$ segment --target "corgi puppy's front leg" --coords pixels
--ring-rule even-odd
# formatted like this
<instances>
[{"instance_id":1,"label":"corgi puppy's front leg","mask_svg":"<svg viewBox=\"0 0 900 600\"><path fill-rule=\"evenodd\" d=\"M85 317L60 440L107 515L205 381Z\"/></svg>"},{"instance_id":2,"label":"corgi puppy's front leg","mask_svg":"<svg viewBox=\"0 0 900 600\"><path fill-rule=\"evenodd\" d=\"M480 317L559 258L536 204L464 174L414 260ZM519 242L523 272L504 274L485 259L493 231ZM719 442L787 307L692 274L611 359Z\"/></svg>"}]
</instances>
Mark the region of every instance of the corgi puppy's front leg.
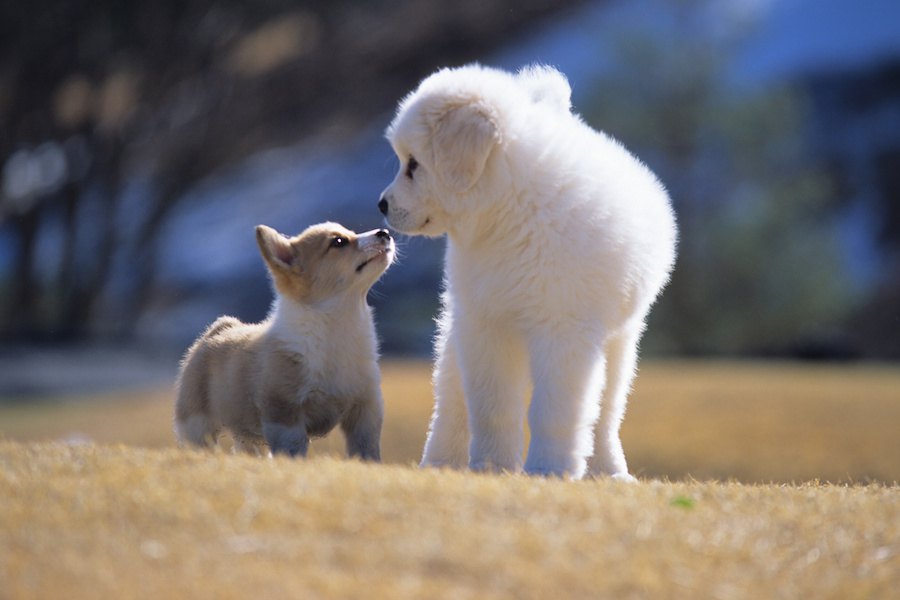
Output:
<instances>
[{"instance_id":1,"label":"corgi puppy's front leg","mask_svg":"<svg viewBox=\"0 0 900 600\"><path fill-rule=\"evenodd\" d=\"M294 457L298 456L305 457L308 451L309 441L306 422L303 412L298 404L289 400L270 396L266 398L261 408L262 426L263 436L273 455L284 454Z\"/></svg>"},{"instance_id":2,"label":"corgi puppy's front leg","mask_svg":"<svg viewBox=\"0 0 900 600\"><path fill-rule=\"evenodd\" d=\"M273 455L285 454L291 457L306 457L310 440L303 424L287 425L264 420L262 426L265 439Z\"/></svg>"},{"instance_id":3,"label":"corgi puppy's front leg","mask_svg":"<svg viewBox=\"0 0 900 600\"><path fill-rule=\"evenodd\" d=\"M347 452L350 457L358 457L364 460L380 461L380 434L383 422L383 403L380 393L376 392L375 396L365 400L359 401L352 406L341 422L341 427L346 439Z\"/></svg>"}]
</instances>

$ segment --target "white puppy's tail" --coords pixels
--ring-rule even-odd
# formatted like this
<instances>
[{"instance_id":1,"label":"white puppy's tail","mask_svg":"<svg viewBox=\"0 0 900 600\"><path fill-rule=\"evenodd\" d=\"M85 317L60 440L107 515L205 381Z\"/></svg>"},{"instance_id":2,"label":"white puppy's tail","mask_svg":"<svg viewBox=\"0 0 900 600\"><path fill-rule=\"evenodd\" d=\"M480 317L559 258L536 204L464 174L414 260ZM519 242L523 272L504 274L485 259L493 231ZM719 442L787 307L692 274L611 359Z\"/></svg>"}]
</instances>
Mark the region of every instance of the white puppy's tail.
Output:
<instances>
[{"instance_id":1,"label":"white puppy's tail","mask_svg":"<svg viewBox=\"0 0 900 600\"><path fill-rule=\"evenodd\" d=\"M517 73L516 78L521 85L528 91L534 103L544 103L557 109L562 112L569 112L571 107L571 88L565 76L553 67L541 65L532 65L523 68Z\"/></svg>"}]
</instances>

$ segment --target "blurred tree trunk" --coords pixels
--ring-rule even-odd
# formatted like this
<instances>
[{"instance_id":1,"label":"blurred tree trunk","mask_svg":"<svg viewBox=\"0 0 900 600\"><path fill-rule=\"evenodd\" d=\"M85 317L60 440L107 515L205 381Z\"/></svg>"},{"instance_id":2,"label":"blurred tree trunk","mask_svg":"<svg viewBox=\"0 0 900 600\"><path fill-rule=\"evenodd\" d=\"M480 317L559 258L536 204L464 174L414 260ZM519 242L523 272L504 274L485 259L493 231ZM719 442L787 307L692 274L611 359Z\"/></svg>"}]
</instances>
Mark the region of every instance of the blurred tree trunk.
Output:
<instances>
[{"instance_id":1,"label":"blurred tree trunk","mask_svg":"<svg viewBox=\"0 0 900 600\"><path fill-rule=\"evenodd\" d=\"M58 277L58 284L60 305L55 316L55 329L57 336L69 338L76 336L80 333L83 326L83 316L77 307L81 300L82 290L82 285L78 267L79 260L78 253L78 213L80 194L78 188L73 185L67 185L62 193L64 232L64 239L61 251L61 266Z\"/></svg>"},{"instance_id":2,"label":"blurred tree trunk","mask_svg":"<svg viewBox=\"0 0 900 600\"><path fill-rule=\"evenodd\" d=\"M4 316L4 328L14 337L31 337L38 331L38 305L39 291L35 275L34 265L36 252L37 234L40 221L39 210L32 210L12 218L16 233L15 240L15 256L12 283L13 288L10 294L11 301Z\"/></svg>"},{"instance_id":3,"label":"blurred tree trunk","mask_svg":"<svg viewBox=\"0 0 900 600\"><path fill-rule=\"evenodd\" d=\"M496 47L517 29L578 4L582 0L505 0L488 3L478 1L402 0L384 5L347 0L324 3L288 0L248 3L213 0L140 0L133 2L66 0L36 0L30 3L0 3L0 169L13 153L51 144L63 147L77 137L91 161L90 172L64 182L60 198L43 188L38 205L4 223L15 239L16 257L10 285L14 290L0 319L1 334L80 336L96 331L128 333L150 294L157 267L157 238L175 206L201 178L266 147L284 146L336 126L351 133L388 108L421 76L438 65L460 63ZM133 215L120 214L122 191L134 167L152 173L156 196ZM56 265L35 265L38 236L58 234L46 219L59 217L63 225ZM119 261L128 263L127 282L116 281L115 315L94 315ZM38 274L52 272L53 280L43 286ZM127 238L116 227L130 219ZM0 219L7 212L0 196Z\"/></svg>"}]
</instances>

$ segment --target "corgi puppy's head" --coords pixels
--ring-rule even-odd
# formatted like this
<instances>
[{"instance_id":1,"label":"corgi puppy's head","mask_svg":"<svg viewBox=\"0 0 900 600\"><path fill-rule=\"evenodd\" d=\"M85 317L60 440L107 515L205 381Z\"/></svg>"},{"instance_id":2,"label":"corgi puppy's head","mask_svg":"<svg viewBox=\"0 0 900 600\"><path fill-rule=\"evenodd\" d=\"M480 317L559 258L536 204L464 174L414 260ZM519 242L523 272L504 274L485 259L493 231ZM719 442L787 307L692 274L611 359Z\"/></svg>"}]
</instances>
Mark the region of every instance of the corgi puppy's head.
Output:
<instances>
[{"instance_id":1,"label":"corgi puppy's head","mask_svg":"<svg viewBox=\"0 0 900 600\"><path fill-rule=\"evenodd\" d=\"M289 238L262 224L256 227L256 237L262 255L271 274L277 293L302 304L314 304L345 293L357 293L363 296L393 261L395 250L393 241L387 230L381 229L358 234L336 223L327 222L309 227L299 235Z\"/></svg>"}]
</instances>

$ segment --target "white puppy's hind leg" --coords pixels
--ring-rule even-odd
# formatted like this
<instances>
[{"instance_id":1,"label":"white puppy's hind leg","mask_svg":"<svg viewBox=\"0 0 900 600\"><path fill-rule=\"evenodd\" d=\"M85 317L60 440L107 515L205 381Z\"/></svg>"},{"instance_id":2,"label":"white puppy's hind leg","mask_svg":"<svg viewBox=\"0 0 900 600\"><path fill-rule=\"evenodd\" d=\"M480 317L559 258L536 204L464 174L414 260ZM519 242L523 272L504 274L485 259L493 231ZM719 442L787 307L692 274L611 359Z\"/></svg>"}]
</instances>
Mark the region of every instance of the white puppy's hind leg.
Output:
<instances>
[{"instance_id":1,"label":"white puppy's hind leg","mask_svg":"<svg viewBox=\"0 0 900 600\"><path fill-rule=\"evenodd\" d=\"M587 339L583 332L570 335L557 332L535 340L532 344L532 367L534 390L528 413L531 437L525 468L528 474L566 476L579 480L584 474L593 446L593 426L597 416L600 395L604 386L605 372L604 358L594 339Z\"/></svg>"},{"instance_id":2,"label":"white puppy's hind leg","mask_svg":"<svg viewBox=\"0 0 900 600\"><path fill-rule=\"evenodd\" d=\"M600 415L596 429L596 438L595 455L591 465L591 474L606 475L623 481L636 481L629 473L619 432L626 408L628 395L635 375L638 356L638 345L642 331L642 327L635 327L610 338L607 345L607 385L603 395Z\"/></svg>"},{"instance_id":3,"label":"white puppy's hind leg","mask_svg":"<svg viewBox=\"0 0 900 600\"><path fill-rule=\"evenodd\" d=\"M455 347L451 345L449 334L438 339L437 356L433 379L435 398L435 406L424 449L421 467L448 467L459 469L467 467L469 441L467 416L460 372Z\"/></svg>"}]
</instances>

